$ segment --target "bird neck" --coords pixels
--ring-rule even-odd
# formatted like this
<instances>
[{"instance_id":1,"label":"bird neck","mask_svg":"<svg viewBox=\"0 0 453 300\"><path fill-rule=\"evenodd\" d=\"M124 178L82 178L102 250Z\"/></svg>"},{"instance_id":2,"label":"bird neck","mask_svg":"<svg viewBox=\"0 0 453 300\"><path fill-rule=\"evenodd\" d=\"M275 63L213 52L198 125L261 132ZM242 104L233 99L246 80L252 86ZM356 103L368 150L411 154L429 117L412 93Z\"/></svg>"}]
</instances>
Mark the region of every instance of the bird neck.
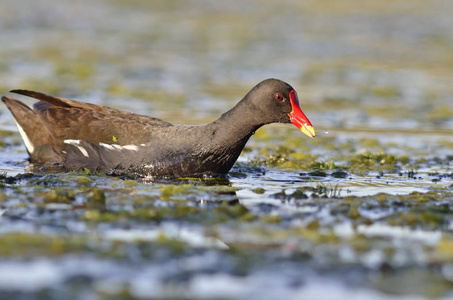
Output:
<instances>
[{"instance_id":1,"label":"bird neck","mask_svg":"<svg viewBox=\"0 0 453 300\"><path fill-rule=\"evenodd\" d=\"M244 98L233 108L221 115L219 119L209 124L211 128L216 132L213 134L216 138L220 138L228 143L239 144L243 143L243 147L252 134L265 124L259 121L259 116L256 115L256 110L251 107L249 103L245 103Z\"/></svg>"}]
</instances>

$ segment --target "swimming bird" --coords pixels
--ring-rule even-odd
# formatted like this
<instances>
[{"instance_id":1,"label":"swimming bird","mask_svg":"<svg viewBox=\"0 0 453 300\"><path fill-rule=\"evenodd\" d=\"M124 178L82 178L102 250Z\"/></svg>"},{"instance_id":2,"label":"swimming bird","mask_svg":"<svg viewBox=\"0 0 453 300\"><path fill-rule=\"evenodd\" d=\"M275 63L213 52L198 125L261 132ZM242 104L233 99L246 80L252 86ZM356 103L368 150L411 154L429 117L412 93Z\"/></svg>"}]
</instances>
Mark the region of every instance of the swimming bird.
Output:
<instances>
[{"instance_id":1,"label":"swimming bird","mask_svg":"<svg viewBox=\"0 0 453 300\"><path fill-rule=\"evenodd\" d=\"M315 137L314 128L301 109L296 91L286 82L276 79L268 79L261 82L251 89L238 104L210 124L196 126L174 125L156 118L122 111L109 107L56 97L38 92L18 89L10 92L31 97L39 100L30 108L22 102L14 98L5 96L1 99L12 113L32 163L40 165L56 165L68 170L88 169L94 172L103 172L109 175L120 175L129 174L144 177L200 177L226 175L233 166L252 134L263 125L273 123L292 123L305 134L310 137Z\"/></svg>"}]
</instances>

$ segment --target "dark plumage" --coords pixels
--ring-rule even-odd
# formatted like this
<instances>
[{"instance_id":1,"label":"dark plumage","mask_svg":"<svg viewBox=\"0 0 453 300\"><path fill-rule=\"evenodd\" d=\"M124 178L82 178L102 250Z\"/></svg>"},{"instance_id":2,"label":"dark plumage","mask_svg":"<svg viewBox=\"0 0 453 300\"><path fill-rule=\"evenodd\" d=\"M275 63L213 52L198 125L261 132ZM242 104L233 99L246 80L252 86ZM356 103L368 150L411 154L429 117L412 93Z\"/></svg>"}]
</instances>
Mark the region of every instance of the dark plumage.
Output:
<instances>
[{"instance_id":1,"label":"dark plumage","mask_svg":"<svg viewBox=\"0 0 453 300\"><path fill-rule=\"evenodd\" d=\"M271 123L293 123L307 135L314 138L315 134L312 126L300 109L296 93L290 85L277 79L268 79L258 84L234 107L212 123L199 126L176 126L156 118L121 111L103 106L55 97L37 92L16 89L11 92L35 98L39 100L31 109L17 99L4 96L2 100L13 114L33 164L58 164L69 170L87 168L94 172L99 171L112 175L133 174L156 177L206 176L226 174L234 164L251 135L263 125Z\"/></svg>"}]
</instances>

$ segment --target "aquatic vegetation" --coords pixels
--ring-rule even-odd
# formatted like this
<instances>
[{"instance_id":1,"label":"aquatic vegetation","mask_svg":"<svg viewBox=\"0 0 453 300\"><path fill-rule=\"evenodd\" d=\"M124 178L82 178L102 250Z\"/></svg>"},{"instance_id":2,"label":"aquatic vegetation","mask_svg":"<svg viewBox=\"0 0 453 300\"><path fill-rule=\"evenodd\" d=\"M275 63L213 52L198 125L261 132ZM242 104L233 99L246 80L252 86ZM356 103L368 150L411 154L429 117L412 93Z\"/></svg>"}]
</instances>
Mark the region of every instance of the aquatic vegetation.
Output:
<instances>
[{"instance_id":1,"label":"aquatic vegetation","mask_svg":"<svg viewBox=\"0 0 453 300\"><path fill-rule=\"evenodd\" d=\"M265 193L265 189L260 187L256 188L253 190L254 193L259 194L263 194Z\"/></svg>"},{"instance_id":2,"label":"aquatic vegetation","mask_svg":"<svg viewBox=\"0 0 453 300\"><path fill-rule=\"evenodd\" d=\"M0 235L0 258L10 257L19 258L30 258L38 256L49 256L53 257L71 253L75 253L90 250L86 243L86 239L81 236L60 236L56 235L52 236L32 233L34 234L26 233L14 232L11 233Z\"/></svg>"},{"instance_id":3,"label":"aquatic vegetation","mask_svg":"<svg viewBox=\"0 0 453 300\"><path fill-rule=\"evenodd\" d=\"M332 198L339 198L341 194L341 188L338 187L338 185L334 185L331 183L326 183L318 181L315 180L316 186L317 187L312 188L312 191L321 197Z\"/></svg>"},{"instance_id":4,"label":"aquatic vegetation","mask_svg":"<svg viewBox=\"0 0 453 300\"><path fill-rule=\"evenodd\" d=\"M348 163L350 167L351 173L365 174L371 170L375 170L381 173L388 172L394 173L399 171L401 166L407 164L408 160L407 156L404 156L400 159L394 155L385 152L373 153L366 151L366 152L358 154L352 158Z\"/></svg>"},{"instance_id":5,"label":"aquatic vegetation","mask_svg":"<svg viewBox=\"0 0 453 300\"><path fill-rule=\"evenodd\" d=\"M86 176L82 176L76 179L76 180L78 184L83 185L89 185L93 183L93 180Z\"/></svg>"},{"instance_id":6,"label":"aquatic vegetation","mask_svg":"<svg viewBox=\"0 0 453 300\"><path fill-rule=\"evenodd\" d=\"M75 199L75 195L72 192L68 191L64 188L60 187L61 188L56 188L51 190L44 195L44 202L49 203L70 203Z\"/></svg>"}]
</instances>

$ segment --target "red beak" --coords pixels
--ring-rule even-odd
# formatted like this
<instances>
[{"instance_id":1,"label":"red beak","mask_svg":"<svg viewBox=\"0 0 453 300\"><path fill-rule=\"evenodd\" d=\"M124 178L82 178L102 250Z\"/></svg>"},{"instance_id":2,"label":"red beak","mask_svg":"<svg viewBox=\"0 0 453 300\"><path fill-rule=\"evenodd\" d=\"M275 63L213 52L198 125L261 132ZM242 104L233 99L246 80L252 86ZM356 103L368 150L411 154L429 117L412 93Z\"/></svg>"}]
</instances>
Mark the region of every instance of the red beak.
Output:
<instances>
[{"instance_id":1,"label":"red beak","mask_svg":"<svg viewBox=\"0 0 453 300\"><path fill-rule=\"evenodd\" d=\"M287 115L290 117L290 122L292 123L305 134L313 139L316 135L315 131L312 125L308 119L302 111L300 107L298 98L297 94L295 90L292 90L289 95L292 108L292 112Z\"/></svg>"}]
</instances>

